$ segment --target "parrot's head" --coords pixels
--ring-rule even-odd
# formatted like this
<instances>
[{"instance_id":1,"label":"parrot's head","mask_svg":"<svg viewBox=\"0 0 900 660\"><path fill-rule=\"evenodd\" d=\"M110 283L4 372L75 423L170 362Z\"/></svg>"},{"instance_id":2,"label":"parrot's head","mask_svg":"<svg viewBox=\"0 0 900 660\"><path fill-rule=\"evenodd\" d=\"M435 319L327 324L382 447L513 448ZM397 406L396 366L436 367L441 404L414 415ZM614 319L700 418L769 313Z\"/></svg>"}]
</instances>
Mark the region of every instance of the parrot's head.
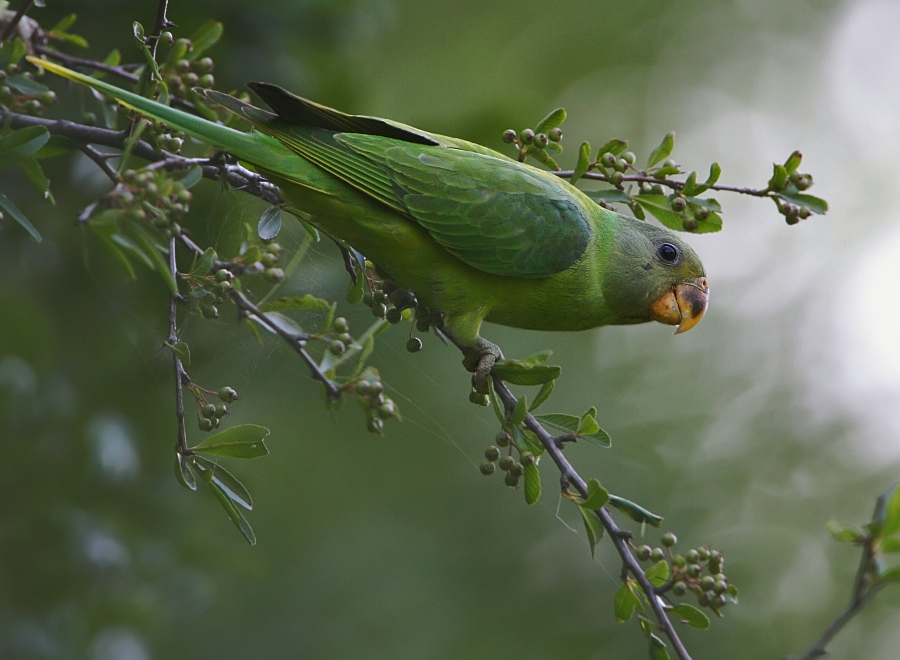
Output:
<instances>
[{"instance_id":1,"label":"parrot's head","mask_svg":"<svg viewBox=\"0 0 900 660\"><path fill-rule=\"evenodd\" d=\"M683 333L695 326L705 313L708 304L709 286L703 265L693 249L670 231L636 219L620 216L621 224L610 249L608 274L603 285L604 298L625 324L654 320L666 324L677 326L675 334Z\"/></svg>"}]
</instances>

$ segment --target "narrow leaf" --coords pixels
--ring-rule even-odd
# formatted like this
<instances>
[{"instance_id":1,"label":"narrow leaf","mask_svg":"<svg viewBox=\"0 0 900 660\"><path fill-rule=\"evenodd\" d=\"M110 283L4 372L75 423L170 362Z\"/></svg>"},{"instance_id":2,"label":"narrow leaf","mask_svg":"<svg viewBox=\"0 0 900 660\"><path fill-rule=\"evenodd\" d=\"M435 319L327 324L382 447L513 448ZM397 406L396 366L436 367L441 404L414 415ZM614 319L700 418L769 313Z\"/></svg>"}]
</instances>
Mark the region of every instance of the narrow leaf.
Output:
<instances>
[{"instance_id":1,"label":"narrow leaf","mask_svg":"<svg viewBox=\"0 0 900 660\"><path fill-rule=\"evenodd\" d=\"M264 240L270 240L276 237L282 227L281 210L275 206L270 206L261 216L258 223L257 232L260 238Z\"/></svg>"},{"instance_id":2,"label":"narrow leaf","mask_svg":"<svg viewBox=\"0 0 900 660\"><path fill-rule=\"evenodd\" d=\"M578 159L571 178L570 183L574 185L588 170L590 166L590 162L591 148L589 143L586 141L581 144L579 152Z\"/></svg>"},{"instance_id":3,"label":"narrow leaf","mask_svg":"<svg viewBox=\"0 0 900 660\"><path fill-rule=\"evenodd\" d=\"M191 59L195 59L206 50L218 42L223 33L223 27L222 23L214 20L207 20L190 38L192 46L190 51Z\"/></svg>"},{"instance_id":4,"label":"narrow leaf","mask_svg":"<svg viewBox=\"0 0 900 660\"><path fill-rule=\"evenodd\" d=\"M653 660L671 660L665 642L655 634L649 634L650 646L650 655Z\"/></svg>"},{"instance_id":5,"label":"narrow leaf","mask_svg":"<svg viewBox=\"0 0 900 660\"><path fill-rule=\"evenodd\" d=\"M195 491L197 487L196 479L193 472L190 467L186 458L180 454L176 454L175 473L180 484L186 488Z\"/></svg>"},{"instance_id":6,"label":"narrow leaf","mask_svg":"<svg viewBox=\"0 0 900 660\"><path fill-rule=\"evenodd\" d=\"M784 164L784 168L789 175L796 170L801 163L802 159L802 154L798 151L794 151L788 158Z\"/></svg>"},{"instance_id":7,"label":"narrow leaf","mask_svg":"<svg viewBox=\"0 0 900 660\"><path fill-rule=\"evenodd\" d=\"M653 166L669 157L674 147L675 141L675 132L668 132L665 136L660 144L651 153L648 159L647 166L648 168Z\"/></svg>"},{"instance_id":8,"label":"narrow leaf","mask_svg":"<svg viewBox=\"0 0 900 660\"><path fill-rule=\"evenodd\" d=\"M162 277L173 296L177 295L178 291L177 284L167 261L162 255L161 251L162 247L157 241L158 239L140 224L134 223L132 225L139 241L143 246L147 255L153 262L157 271Z\"/></svg>"},{"instance_id":9,"label":"narrow leaf","mask_svg":"<svg viewBox=\"0 0 900 660\"><path fill-rule=\"evenodd\" d=\"M191 271L191 274L201 275L205 275L209 274L218 258L216 251L212 248L207 248L202 255L198 256L194 266Z\"/></svg>"},{"instance_id":10,"label":"narrow leaf","mask_svg":"<svg viewBox=\"0 0 900 660\"><path fill-rule=\"evenodd\" d=\"M604 532L602 524L593 511L584 507L579 507L587 535L591 551L592 557L594 556L596 546L602 538Z\"/></svg>"},{"instance_id":11,"label":"narrow leaf","mask_svg":"<svg viewBox=\"0 0 900 660\"><path fill-rule=\"evenodd\" d=\"M524 420L528 410L527 407L527 401L525 396L523 393L518 399L515 407L512 413L510 423L515 426L520 425Z\"/></svg>"},{"instance_id":12,"label":"narrow leaf","mask_svg":"<svg viewBox=\"0 0 900 660\"><path fill-rule=\"evenodd\" d=\"M0 193L0 209L6 212L18 224L30 234L35 241L40 242L42 239L40 234L37 230L27 218L4 194Z\"/></svg>"},{"instance_id":13,"label":"narrow leaf","mask_svg":"<svg viewBox=\"0 0 900 660\"><path fill-rule=\"evenodd\" d=\"M828 205L826 201L820 198L811 195L799 193L793 193L781 192L778 196L790 202L809 209L813 213L823 215L827 213L828 209Z\"/></svg>"},{"instance_id":14,"label":"narrow leaf","mask_svg":"<svg viewBox=\"0 0 900 660\"><path fill-rule=\"evenodd\" d=\"M0 169L21 159L34 154L49 140L50 135L45 126L33 126L13 131L0 138Z\"/></svg>"},{"instance_id":15,"label":"narrow leaf","mask_svg":"<svg viewBox=\"0 0 900 660\"><path fill-rule=\"evenodd\" d=\"M184 342L178 342L171 344L167 342L166 344L172 351L182 362L186 366L190 366L190 352L188 344Z\"/></svg>"},{"instance_id":16,"label":"narrow leaf","mask_svg":"<svg viewBox=\"0 0 900 660\"><path fill-rule=\"evenodd\" d=\"M682 214L674 212L670 207L667 195L645 194L641 194L633 198L640 206L651 214L665 226L678 231L684 231L684 223L685 219Z\"/></svg>"},{"instance_id":17,"label":"narrow leaf","mask_svg":"<svg viewBox=\"0 0 900 660\"><path fill-rule=\"evenodd\" d=\"M597 153L597 160L599 160L602 155L606 153L611 153L614 155L618 155L624 152L628 147L628 141L623 139L615 138L602 145Z\"/></svg>"},{"instance_id":18,"label":"narrow leaf","mask_svg":"<svg viewBox=\"0 0 900 660\"><path fill-rule=\"evenodd\" d=\"M196 185L203 178L203 169L198 165L194 165L186 171L186 173L178 180L185 189L189 189Z\"/></svg>"},{"instance_id":19,"label":"narrow leaf","mask_svg":"<svg viewBox=\"0 0 900 660\"><path fill-rule=\"evenodd\" d=\"M630 518L638 522L650 524L651 526L660 527L664 518L648 511L635 503L620 497L613 495L609 495L609 503Z\"/></svg>"},{"instance_id":20,"label":"narrow leaf","mask_svg":"<svg viewBox=\"0 0 900 660\"><path fill-rule=\"evenodd\" d=\"M538 501L541 495L541 487L539 470L536 463L531 463L524 466L524 484L525 500L528 505L533 505Z\"/></svg>"},{"instance_id":21,"label":"narrow leaf","mask_svg":"<svg viewBox=\"0 0 900 660\"><path fill-rule=\"evenodd\" d=\"M239 510L236 508L231 499L227 494L215 481L211 480L207 484L216 497L223 509L250 545L256 545L256 537L251 527Z\"/></svg>"},{"instance_id":22,"label":"narrow leaf","mask_svg":"<svg viewBox=\"0 0 900 660\"><path fill-rule=\"evenodd\" d=\"M583 191L587 196L596 201L602 201L608 203L619 203L630 204L632 201L632 196L618 189L610 189L606 190L595 190Z\"/></svg>"},{"instance_id":23,"label":"narrow leaf","mask_svg":"<svg viewBox=\"0 0 900 660\"><path fill-rule=\"evenodd\" d=\"M535 418L542 423L563 431L570 433L576 434L580 420L578 416L561 413L549 413L541 415L536 415Z\"/></svg>"},{"instance_id":24,"label":"narrow leaf","mask_svg":"<svg viewBox=\"0 0 900 660\"><path fill-rule=\"evenodd\" d=\"M627 584L622 584L618 589L614 597L614 609L616 621L620 623L628 621L633 615L636 605L636 596Z\"/></svg>"},{"instance_id":25,"label":"narrow leaf","mask_svg":"<svg viewBox=\"0 0 900 660\"><path fill-rule=\"evenodd\" d=\"M541 387L530 406L530 410L533 411L549 398L555 386L555 380L550 380Z\"/></svg>"},{"instance_id":26,"label":"narrow leaf","mask_svg":"<svg viewBox=\"0 0 900 660\"><path fill-rule=\"evenodd\" d=\"M264 441L270 432L267 428L252 424L245 424L232 427L209 437L199 444L191 448L192 452L231 458L249 459L263 456L269 453Z\"/></svg>"},{"instance_id":27,"label":"narrow leaf","mask_svg":"<svg viewBox=\"0 0 900 660\"><path fill-rule=\"evenodd\" d=\"M50 203L55 204L55 200L49 189L50 183L44 172L42 167L36 157L25 157L18 161L17 165L38 190Z\"/></svg>"},{"instance_id":28,"label":"narrow leaf","mask_svg":"<svg viewBox=\"0 0 900 660\"><path fill-rule=\"evenodd\" d=\"M774 191L780 191L784 189L787 179L788 174L784 166L778 164L774 164L773 169L773 174L768 183L769 188Z\"/></svg>"},{"instance_id":29,"label":"narrow leaf","mask_svg":"<svg viewBox=\"0 0 900 660\"><path fill-rule=\"evenodd\" d=\"M198 455L194 457L196 461L206 469L212 471L212 481L218 485L233 502L241 506L247 510L253 510L252 499L249 492L241 482L232 474L223 467L210 460Z\"/></svg>"},{"instance_id":30,"label":"narrow leaf","mask_svg":"<svg viewBox=\"0 0 900 660\"><path fill-rule=\"evenodd\" d=\"M540 385L559 377L562 369L558 366L539 364L529 365L513 360L504 360L496 363L492 369L492 373L507 382L518 385Z\"/></svg>"},{"instance_id":31,"label":"narrow leaf","mask_svg":"<svg viewBox=\"0 0 900 660\"><path fill-rule=\"evenodd\" d=\"M567 114L565 108L557 108L547 115L538 125L534 130L535 134L542 133L548 134L552 129L558 127L565 121Z\"/></svg>"}]
</instances>

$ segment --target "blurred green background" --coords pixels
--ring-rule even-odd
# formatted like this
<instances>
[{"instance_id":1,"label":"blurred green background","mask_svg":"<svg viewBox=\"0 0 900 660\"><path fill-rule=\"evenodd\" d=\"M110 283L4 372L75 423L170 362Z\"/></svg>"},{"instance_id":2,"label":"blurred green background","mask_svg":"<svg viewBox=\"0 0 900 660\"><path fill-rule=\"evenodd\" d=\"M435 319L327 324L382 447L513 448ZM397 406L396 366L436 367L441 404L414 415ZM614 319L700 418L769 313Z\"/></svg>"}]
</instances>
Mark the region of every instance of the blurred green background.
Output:
<instances>
[{"instance_id":1,"label":"blurred green background","mask_svg":"<svg viewBox=\"0 0 900 660\"><path fill-rule=\"evenodd\" d=\"M896 479L900 462L900 349L897 344L896 263L900 250L895 175L900 138L900 5L887 0L712 2L439 2L428 0L244 2L172 0L169 14L185 37L209 16L225 22L226 36L215 49L217 87L226 91L261 78L347 111L384 116L500 148L500 132L533 124L555 106L568 108L563 166L572 166L577 143L626 136L644 156L669 129L677 132L676 159L690 169L721 162L724 183L764 186L772 166L798 147L831 213L788 228L769 202L723 195L725 231L689 239L705 260L712 287L712 307L700 327L679 338L658 325L555 335L487 327L484 333L515 357L548 347L565 372L547 409L576 414L595 404L614 449L574 446L566 451L583 474L663 515L684 549L706 543L722 549L742 600L708 631L683 630L695 658L775 658L803 651L845 604L858 557L826 535L825 521L866 522L877 495ZM183 331L193 350L192 378L213 389L229 383L242 394L230 421L269 425L271 456L232 467L254 493L256 508L249 516L260 543L250 549L209 495L185 492L172 475L173 395L164 338L167 306L164 287L151 275L133 283L73 222L78 210L107 188L89 164L76 159L50 169L58 206L43 204L14 171L4 170L1 185L45 235L40 245L6 222L0 229L0 657L140 660L177 657L368 658L638 658L647 653L636 623L615 624L611 605L621 567L605 541L592 560L577 513L555 494L556 473L544 465L544 499L535 507L476 468L497 430L492 414L467 403L468 383L456 352L428 336L423 353L408 355L401 328L381 336L374 360L405 418L382 438L366 434L364 416L351 404L330 415L302 365L280 346L255 344L227 313L218 323L190 319ZM152 25L157 4L82 0L31 11L46 26L73 10L98 59L117 46L134 62L131 21ZM831 647L835 658L896 658L898 593L887 590ZM202 239L228 241L230 228L261 213L263 204L205 182L187 223ZM289 289L342 299L348 283L333 247L323 241ZM372 316L345 305L341 310L359 330ZM279 241L290 247L301 236L289 227Z\"/></svg>"}]
</instances>

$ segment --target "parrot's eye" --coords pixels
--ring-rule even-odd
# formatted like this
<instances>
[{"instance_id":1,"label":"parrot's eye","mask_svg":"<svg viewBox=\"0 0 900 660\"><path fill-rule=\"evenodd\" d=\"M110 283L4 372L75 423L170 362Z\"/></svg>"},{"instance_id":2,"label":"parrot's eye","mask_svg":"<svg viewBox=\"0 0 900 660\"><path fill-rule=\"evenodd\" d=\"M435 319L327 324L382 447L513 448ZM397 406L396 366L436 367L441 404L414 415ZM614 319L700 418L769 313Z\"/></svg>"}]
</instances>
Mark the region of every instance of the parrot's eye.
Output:
<instances>
[{"instance_id":1,"label":"parrot's eye","mask_svg":"<svg viewBox=\"0 0 900 660\"><path fill-rule=\"evenodd\" d=\"M657 256L663 261L669 264L674 264L678 262L680 255L678 248L670 243L662 243L657 249Z\"/></svg>"}]
</instances>

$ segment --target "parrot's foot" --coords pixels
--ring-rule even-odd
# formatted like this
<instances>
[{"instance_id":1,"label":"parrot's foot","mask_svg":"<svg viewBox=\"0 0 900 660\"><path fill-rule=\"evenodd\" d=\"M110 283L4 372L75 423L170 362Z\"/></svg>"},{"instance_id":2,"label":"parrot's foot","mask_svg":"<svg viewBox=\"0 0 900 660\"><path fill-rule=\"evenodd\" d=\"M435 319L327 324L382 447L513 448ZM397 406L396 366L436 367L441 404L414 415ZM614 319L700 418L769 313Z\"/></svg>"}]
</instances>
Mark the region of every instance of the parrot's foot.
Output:
<instances>
[{"instance_id":1,"label":"parrot's foot","mask_svg":"<svg viewBox=\"0 0 900 660\"><path fill-rule=\"evenodd\" d=\"M463 364L468 371L474 372L473 383L475 391L481 394L488 394L489 390L488 380L492 369L496 361L503 358L503 354L498 346L480 337L476 341L475 346L464 349L464 355Z\"/></svg>"}]
</instances>

